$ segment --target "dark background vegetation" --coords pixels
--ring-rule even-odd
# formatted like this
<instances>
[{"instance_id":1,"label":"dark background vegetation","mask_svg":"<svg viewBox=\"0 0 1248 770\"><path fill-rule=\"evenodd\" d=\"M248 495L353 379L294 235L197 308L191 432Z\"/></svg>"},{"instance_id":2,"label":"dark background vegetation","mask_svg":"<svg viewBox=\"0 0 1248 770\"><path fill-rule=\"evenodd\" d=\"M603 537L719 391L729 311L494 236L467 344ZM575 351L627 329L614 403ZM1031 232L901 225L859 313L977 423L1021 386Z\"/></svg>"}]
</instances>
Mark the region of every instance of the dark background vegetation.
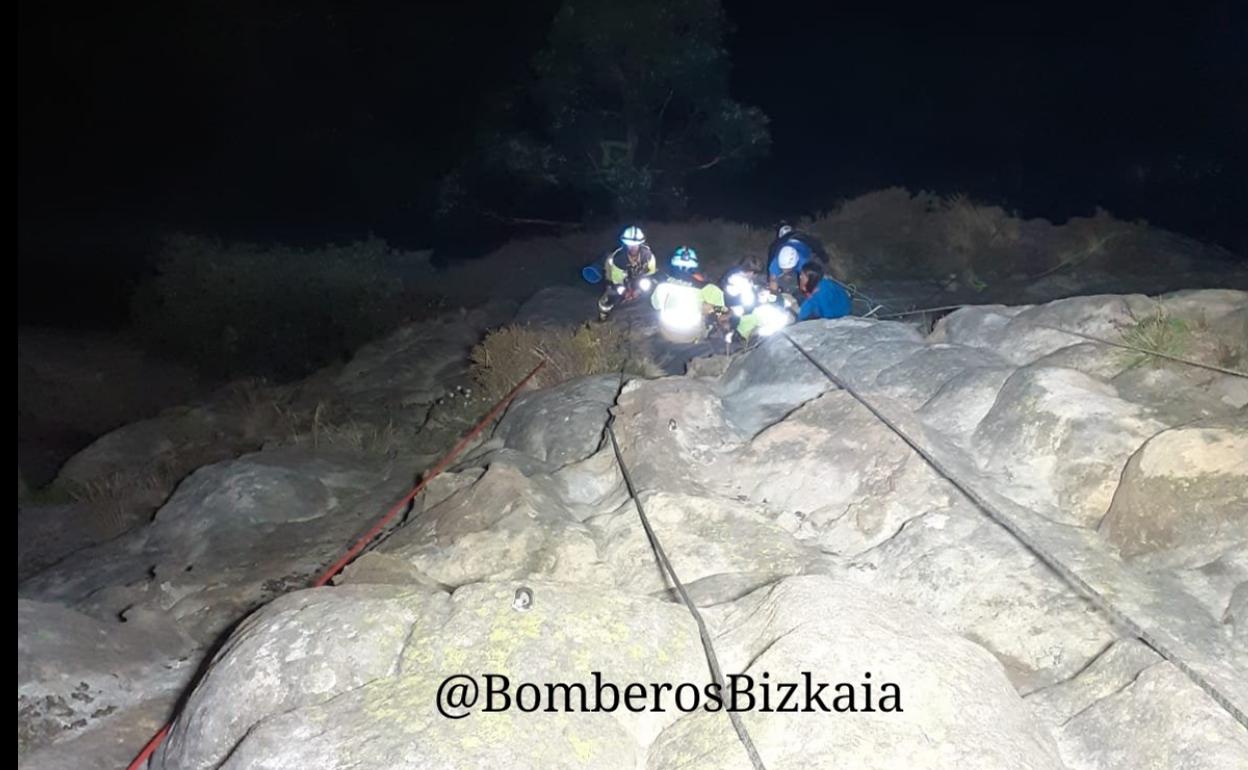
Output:
<instances>
[{"instance_id":1,"label":"dark background vegetation","mask_svg":"<svg viewBox=\"0 0 1248 770\"><path fill-rule=\"evenodd\" d=\"M311 0L46 4L22 1L19 8L19 323L103 326L127 319L133 285L148 271L158 237L178 231L297 246L378 236L403 249L437 246L439 260L467 259L519 231L505 222L438 220L439 183L473 148L483 126L497 119L501 96L526 90L558 2L490 3L469 0L345 3ZM760 223L832 206L837 200L891 185L958 193L1056 221L1105 209L1247 253L1248 186L1243 147L1248 146L1248 46L1242 5L1233 0L1156 4L1133 2L893 2L807 4L725 0L730 96L770 117L770 155L741 174L705 174L689 183L687 213ZM563 193L529 202L552 220L576 220L589 214L581 200Z\"/></svg>"}]
</instances>

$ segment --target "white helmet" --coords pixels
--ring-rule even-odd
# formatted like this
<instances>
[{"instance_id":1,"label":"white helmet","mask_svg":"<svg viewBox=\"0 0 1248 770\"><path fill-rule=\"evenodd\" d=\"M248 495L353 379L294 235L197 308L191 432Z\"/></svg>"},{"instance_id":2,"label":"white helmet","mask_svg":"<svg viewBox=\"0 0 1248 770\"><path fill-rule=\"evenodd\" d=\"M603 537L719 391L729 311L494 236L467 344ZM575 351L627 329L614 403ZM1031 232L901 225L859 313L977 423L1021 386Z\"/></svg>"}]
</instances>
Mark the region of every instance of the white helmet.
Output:
<instances>
[{"instance_id":1,"label":"white helmet","mask_svg":"<svg viewBox=\"0 0 1248 770\"><path fill-rule=\"evenodd\" d=\"M797 249L790 245L784 245L779 251L777 257L779 268L782 270L791 270L797 267L799 259L799 254Z\"/></svg>"},{"instance_id":2,"label":"white helmet","mask_svg":"<svg viewBox=\"0 0 1248 770\"><path fill-rule=\"evenodd\" d=\"M641 246L645 241L645 235L639 227L635 226L629 226L623 232L620 238L622 244L629 247Z\"/></svg>"},{"instance_id":3,"label":"white helmet","mask_svg":"<svg viewBox=\"0 0 1248 770\"><path fill-rule=\"evenodd\" d=\"M783 238L793 232L793 228L787 224L782 224L778 229L778 238Z\"/></svg>"}]
</instances>

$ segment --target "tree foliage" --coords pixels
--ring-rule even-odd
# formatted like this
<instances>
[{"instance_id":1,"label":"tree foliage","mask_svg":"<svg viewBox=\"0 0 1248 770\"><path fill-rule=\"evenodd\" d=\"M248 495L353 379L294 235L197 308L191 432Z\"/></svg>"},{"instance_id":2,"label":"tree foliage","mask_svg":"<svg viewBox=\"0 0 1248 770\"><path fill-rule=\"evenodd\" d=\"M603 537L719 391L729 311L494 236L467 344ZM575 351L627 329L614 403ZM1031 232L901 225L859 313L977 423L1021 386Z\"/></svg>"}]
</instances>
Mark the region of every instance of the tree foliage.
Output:
<instances>
[{"instance_id":1,"label":"tree foliage","mask_svg":"<svg viewBox=\"0 0 1248 770\"><path fill-rule=\"evenodd\" d=\"M552 21L546 44L534 59L534 75L529 87L496 103L496 115L481 129L477 151L445 181L443 203L446 210L474 201L481 209L532 214L532 206L555 200L576 200L577 214L612 213L628 215L678 213L685 204L687 182L698 173L739 170L769 151L768 119L759 109L740 104L729 96L729 58L723 42L730 27L718 0L640 0L623 4L609 0L566 0Z\"/></svg>"}]
</instances>

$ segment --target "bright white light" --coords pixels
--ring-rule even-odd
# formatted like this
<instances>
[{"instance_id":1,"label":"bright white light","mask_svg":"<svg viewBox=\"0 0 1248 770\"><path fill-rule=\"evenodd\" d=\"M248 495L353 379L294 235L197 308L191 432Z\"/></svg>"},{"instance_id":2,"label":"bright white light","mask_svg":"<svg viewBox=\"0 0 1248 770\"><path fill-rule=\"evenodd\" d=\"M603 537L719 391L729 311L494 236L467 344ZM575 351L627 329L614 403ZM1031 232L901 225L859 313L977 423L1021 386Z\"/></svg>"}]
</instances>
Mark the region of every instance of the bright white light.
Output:
<instances>
[{"instance_id":1,"label":"bright white light","mask_svg":"<svg viewBox=\"0 0 1248 770\"><path fill-rule=\"evenodd\" d=\"M686 290L676 291L676 286L664 296L663 306L660 312L660 323L668 329L674 332L690 332L700 328L702 323L701 300L699 293L691 287L678 287Z\"/></svg>"},{"instance_id":2,"label":"bright white light","mask_svg":"<svg viewBox=\"0 0 1248 770\"><path fill-rule=\"evenodd\" d=\"M755 294L753 286L749 279L744 275L740 273L735 273L729 276L726 292L729 296L740 297L740 304L748 309L753 306L755 302Z\"/></svg>"},{"instance_id":3,"label":"bright white light","mask_svg":"<svg viewBox=\"0 0 1248 770\"><path fill-rule=\"evenodd\" d=\"M770 336L786 326L790 323L790 315L775 305L768 304L761 306L755 311L759 320L758 333L762 336Z\"/></svg>"},{"instance_id":4,"label":"bright white light","mask_svg":"<svg viewBox=\"0 0 1248 770\"><path fill-rule=\"evenodd\" d=\"M646 277L642 277L639 281L639 286L642 292L646 292L650 290L652 286L652 281Z\"/></svg>"},{"instance_id":5,"label":"bright white light","mask_svg":"<svg viewBox=\"0 0 1248 770\"><path fill-rule=\"evenodd\" d=\"M697 309L681 305L666 307L660 312L660 320L663 325L672 331L683 332L691 331L697 328L701 322L701 315Z\"/></svg>"}]
</instances>

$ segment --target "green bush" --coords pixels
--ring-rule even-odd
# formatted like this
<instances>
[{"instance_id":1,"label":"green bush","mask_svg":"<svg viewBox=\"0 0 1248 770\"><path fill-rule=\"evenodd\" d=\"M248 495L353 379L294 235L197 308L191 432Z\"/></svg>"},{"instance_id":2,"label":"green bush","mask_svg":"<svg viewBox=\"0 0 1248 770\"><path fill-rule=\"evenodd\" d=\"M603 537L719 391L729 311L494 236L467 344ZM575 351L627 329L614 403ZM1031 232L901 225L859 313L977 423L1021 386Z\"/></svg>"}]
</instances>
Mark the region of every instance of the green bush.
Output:
<instances>
[{"instance_id":1,"label":"green bush","mask_svg":"<svg viewBox=\"0 0 1248 770\"><path fill-rule=\"evenodd\" d=\"M1125 344L1138 348L1142 351L1156 352L1171 356L1184 356L1191 342L1192 330L1186 320L1168 315L1162 310L1158 310L1155 314L1140 320L1136 324L1121 331L1121 341ZM1155 358L1143 352L1132 353L1132 364L1136 365L1150 361Z\"/></svg>"},{"instance_id":2,"label":"green bush","mask_svg":"<svg viewBox=\"0 0 1248 770\"><path fill-rule=\"evenodd\" d=\"M1138 349L1124 354L1132 367L1147 364L1158 366L1172 365L1162 356L1172 356L1243 371L1243 362L1248 360L1248 315L1242 312L1229 314L1211 323L1202 315L1187 318L1176 316L1161 308L1120 332L1120 342Z\"/></svg>"},{"instance_id":3,"label":"green bush","mask_svg":"<svg viewBox=\"0 0 1248 770\"><path fill-rule=\"evenodd\" d=\"M298 377L346 355L396 325L402 319L401 282L395 266L397 255L378 239L312 250L225 243L209 238L181 235L168 238L157 258L157 274L136 292L131 314L137 330L150 344L215 376L258 374L282 379Z\"/></svg>"}]
</instances>

